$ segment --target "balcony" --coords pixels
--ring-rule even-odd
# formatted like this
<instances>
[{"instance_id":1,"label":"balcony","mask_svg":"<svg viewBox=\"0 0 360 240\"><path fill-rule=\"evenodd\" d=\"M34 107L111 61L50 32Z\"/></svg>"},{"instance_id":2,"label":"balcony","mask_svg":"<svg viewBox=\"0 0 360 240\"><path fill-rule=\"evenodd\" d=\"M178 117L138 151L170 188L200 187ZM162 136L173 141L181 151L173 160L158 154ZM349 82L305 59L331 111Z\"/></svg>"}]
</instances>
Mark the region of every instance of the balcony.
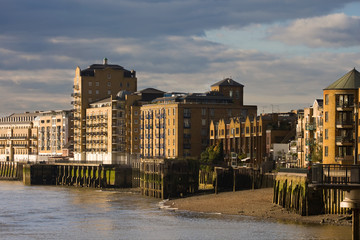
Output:
<instances>
[{"instance_id":1,"label":"balcony","mask_svg":"<svg viewBox=\"0 0 360 240\"><path fill-rule=\"evenodd\" d=\"M344 156L336 156L335 159L336 162L340 162L341 160L341 162L346 161L353 161L354 159L355 158L351 155L348 155Z\"/></svg>"},{"instance_id":2,"label":"balcony","mask_svg":"<svg viewBox=\"0 0 360 240\"><path fill-rule=\"evenodd\" d=\"M191 144L184 144L183 147L185 149L191 149Z\"/></svg>"},{"instance_id":3,"label":"balcony","mask_svg":"<svg viewBox=\"0 0 360 240\"><path fill-rule=\"evenodd\" d=\"M304 136L304 132L302 131L297 131L296 134L297 138L303 138Z\"/></svg>"},{"instance_id":4,"label":"balcony","mask_svg":"<svg viewBox=\"0 0 360 240\"><path fill-rule=\"evenodd\" d=\"M310 138L306 138L305 141L305 145L308 146L315 144L314 143L314 139Z\"/></svg>"},{"instance_id":5,"label":"balcony","mask_svg":"<svg viewBox=\"0 0 360 240\"><path fill-rule=\"evenodd\" d=\"M337 121L336 123L336 127L339 128L352 128L353 126L353 121Z\"/></svg>"},{"instance_id":6,"label":"balcony","mask_svg":"<svg viewBox=\"0 0 360 240\"><path fill-rule=\"evenodd\" d=\"M71 93L71 96L74 97L80 97L82 95L79 93Z\"/></svg>"},{"instance_id":7,"label":"balcony","mask_svg":"<svg viewBox=\"0 0 360 240\"><path fill-rule=\"evenodd\" d=\"M336 145L341 146L351 146L353 143L354 142L352 138L350 137L348 137L336 136Z\"/></svg>"},{"instance_id":8,"label":"balcony","mask_svg":"<svg viewBox=\"0 0 360 240\"><path fill-rule=\"evenodd\" d=\"M191 134L184 134L184 138L189 139L187 138L191 138Z\"/></svg>"},{"instance_id":9,"label":"balcony","mask_svg":"<svg viewBox=\"0 0 360 240\"><path fill-rule=\"evenodd\" d=\"M354 108L354 103L337 103L336 106L336 110L339 111L352 111Z\"/></svg>"},{"instance_id":10,"label":"balcony","mask_svg":"<svg viewBox=\"0 0 360 240\"><path fill-rule=\"evenodd\" d=\"M316 130L316 124L314 123L306 123L305 126L305 130L307 130L311 131Z\"/></svg>"},{"instance_id":11,"label":"balcony","mask_svg":"<svg viewBox=\"0 0 360 240\"><path fill-rule=\"evenodd\" d=\"M184 118L191 118L191 113L189 112L184 112Z\"/></svg>"},{"instance_id":12,"label":"balcony","mask_svg":"<svg viewBox=\"0 0 360 240\"><path fill-rule=\"evenodd\" d=\"M18 139L26 140L27 138L27 136L12 136L11 139L13 139L20 140Z\"/></svg>"}]
</instances>

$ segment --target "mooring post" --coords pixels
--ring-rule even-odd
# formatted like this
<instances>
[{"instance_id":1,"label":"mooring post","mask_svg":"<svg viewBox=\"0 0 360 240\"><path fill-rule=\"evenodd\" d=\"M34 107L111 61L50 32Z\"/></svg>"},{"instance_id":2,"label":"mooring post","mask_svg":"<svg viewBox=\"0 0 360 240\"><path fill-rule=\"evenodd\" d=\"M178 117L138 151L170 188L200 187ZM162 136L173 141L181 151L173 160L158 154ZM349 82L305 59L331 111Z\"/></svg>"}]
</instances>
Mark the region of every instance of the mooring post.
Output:
<instances>
[{"instance_id":1,"label":"mooring post","mask_svg":"<svg viewBox=\"0 0 360 240\"><path fill-rule=\"evenodd\" d=\"M353 209L352 210L352 232L353 240L358 240L360 239L360 235L359 230L360 232L359 219L359 214L360 210L359 208L355 208Z\"/></svg>"},{"instance_id":2,"label":"mooring post","mask_svg":"<svg viewBox=\"0 0 360 240\"><path fill-rule=\"evenodd\" d=\"M218 194L218 174L216 166L215 169L216 179L215 190L215 194Z\"/></svg>"}]
</instances>

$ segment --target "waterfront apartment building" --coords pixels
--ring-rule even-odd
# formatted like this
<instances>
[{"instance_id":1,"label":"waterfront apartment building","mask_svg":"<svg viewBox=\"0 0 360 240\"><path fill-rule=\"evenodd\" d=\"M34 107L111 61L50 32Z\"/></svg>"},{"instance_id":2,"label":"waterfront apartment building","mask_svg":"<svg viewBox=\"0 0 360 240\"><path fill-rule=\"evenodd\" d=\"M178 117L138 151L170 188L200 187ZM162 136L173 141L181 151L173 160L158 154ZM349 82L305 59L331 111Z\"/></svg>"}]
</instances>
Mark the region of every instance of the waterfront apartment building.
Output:
<instances>
[{"instance_id":1,"label":"waterfront apartment building","mask_svg":"<svg viewBox=\"0 0 360 240\"><path fill-rule=\"evenodd\" d=\"M86 143L87 139L86 130L86 109L90 107L90 103L96 102L111 96L114 99L119 91L124 90L131 92L137 92L137 83L136 72L127 70L118 65L109 64L105 57L103 64L94 64L83 70L78 67L76 68L74 80L74 91L72 95L74 99L72 103L74 106L74 161L81 161L86 160Z\"/></svg>"},{"instance_id":2,"label":"waterfront apartment building","mask_svg":"<svg viewBox=\"0 0 360 240\"><path fill-rule=\"evenodd\" d=\"M212 121L210 125L210 145L216 145L220 140L223 144L225 156L229 163L238 165L242 162L255 167L260 167L262 163L272 158L273 143L287 143L293 138L295 134L293 130L295 125L295 113L270 113L268 114L263 114L257 117L254 115L249 115L245 118L225 118L218 121ZM242 157L241 161L238 157Z\"/></svg>"},{"instance_id":3,"label":"waterfront apartment building","mask_svg":"<svg viewBox=\"0 0 360 240\"><path fill-rule=\"evenodd\" d=\"M151 104L141 106L141 154L143 159L164 158L176 158L199 157L209 144L209 128L211 120L217 120L225 116L234 117L241 117L245 118L248 114L256 115L257 107L242 105L243 101L243 86L231 79L224 79L211 86L211 91L206 93L167 93L164 97L153 100Z\"/></svg>"},{"instance_id":4,"label":"waterfront apartment building","mask_svg":"<svg viewBox=\"0 0 360 240\"><path fill-rule=\"evenodd\" d=\"M56 110L54 111L48 111L42 112L39 116L35 118L34 122L34 126L38 128L38 150L39 160L47 160L48 157L62 157L63 153L63 148L70 143L72 145L73 114L73 110Z\"/></svg>"},{"instance_id":5,"label":"waterfront apartment building","mask_svg":"<svg viewBox=\"0 0 360 240\"><path fill-rule=\"evenodd\" d=\"M111 96L102 100L90 104L86 111L86 133L87 137L86 144L86 157L87 161L99 161L105 164L129 164L138 158L140 153L140 107L144 102L148 102L155 98L163 95L163 92L155 89L145 89L138 92L132 93L125 90L119 91L115 98Z\"/></svg>"},{"instance_id":6,"label":"waterfront apartment building","mask_svg":"<svg viewBox=\"0 0 360 240\"><path fill-rule=\"evenodd\" d=\"M5 117L0 117L0 161L12 161L21 162L36 161L38 153L38 128L34 126L33 122L40 112L26 112L24 113L15 113Z\"/></svg>"},{"instance_id":7,"label":"waterfront apartment building","mask_svg":"<svg viewBox=\"0 0 360 240\"><path fill-rule=\"evenodd\" d=\"M358 116L359 108L360 73L354 68L336 81L323 90L324 98L323 141L323 164L359 164L359 153L358 149L359 129L358 130L359 122Z\"/></svg>"},{"instance_id":8,"label":"waterfront apartment building","mask_svg":"<svg viewBox=\"0 0 360 240\"><path fill-rule=\"evenodd\" d=\"M308 166L314 163L322 161L322 156L323 128L323 99L316 99L311 107L307 108L304 108L302 112L298 114L296 127L297 131L296 140L297 138L297 166L303 168Z\"/></svg>"}]
</instances>

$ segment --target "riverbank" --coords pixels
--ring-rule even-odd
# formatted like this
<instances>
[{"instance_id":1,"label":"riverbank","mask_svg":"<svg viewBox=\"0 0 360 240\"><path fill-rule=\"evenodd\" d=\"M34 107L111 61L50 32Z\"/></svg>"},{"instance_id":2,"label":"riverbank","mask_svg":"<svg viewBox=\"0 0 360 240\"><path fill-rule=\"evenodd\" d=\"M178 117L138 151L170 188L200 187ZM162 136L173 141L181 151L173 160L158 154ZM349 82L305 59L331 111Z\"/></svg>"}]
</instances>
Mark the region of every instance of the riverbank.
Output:
<instances>
[{"instance_id":1,"label":"riverbank","mask_svg":"<svg viewBox=\"0 0 360 240\"><path fill-rule=\"evenodd\" d=\"M177 199L166 202L166 206L180 210L184 210L198 212L227 214L232 215L240 215L251 216L256 218L299 223L320 224L347 225L351 226L351 215L332 215L328 214L312 216L301 216L272 203L273 195L273 188L263 188L265 189L245 190L234 192L226 192L217 194L211 194L197 195L185 198Z\"/></svg>"}]
</instances>

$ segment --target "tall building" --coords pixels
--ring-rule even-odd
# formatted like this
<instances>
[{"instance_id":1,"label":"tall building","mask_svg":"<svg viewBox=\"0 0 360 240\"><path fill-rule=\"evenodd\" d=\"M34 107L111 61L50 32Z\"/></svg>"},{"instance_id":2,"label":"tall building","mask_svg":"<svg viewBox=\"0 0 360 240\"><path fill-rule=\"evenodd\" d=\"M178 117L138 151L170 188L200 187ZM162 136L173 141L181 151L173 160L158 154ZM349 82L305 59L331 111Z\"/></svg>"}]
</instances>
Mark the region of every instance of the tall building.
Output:
<instances>
[{"instance_id":1,"label":"tall building","mask_svg":"<svg viewBox=\"0 0 360 240\"><path fill-rule=\"evenodd\" d=\"M348 164L359 163L358 138L359 134L358 129L359 121L358 117L359 107L360 74L355 68L324 89L324 123L323 127L324 131L323 136L323 163L328 164Z\"/></svg>"},{"instance_id":2,"label":"tall building","mask_svg":"<svg viewBox=\"0 0 360 240\"><path fill-rule=\"evenodd\" d=\"M27 112L22 114L16 113L12 114L9 116L0 118L0 161L12 161L21 162L36 161L38 154L38 128L34 126L33 122L40 112L35 112L31 113Z\"/></svg>"},{"instance_id":3,"label":"tall building","mask_svg":"<svg viewBox=\"0 0 360 240\"><path fill-rule=\"evenodd\" d=\"M114 99L119 91L124 90L131 92L137 92L137 83L136 72L127 70L118 65L108 64L107 60L105 57L103 64L94 64L83 70L78 67L76 68L74 80L74 92L72 95L75 99L71 102L74 106L74 161L86 160L86 143L87 139L86 130L86 109L89 108L90 104L101 100L111 96Z\"/></svg>"},{"instance_id":4,"label":"tall building","mask_svg":"<svg viewBox=\"0 0 360 240\"><path fill-rule=\"evenodd\" d=\"M231 79L225 79L211 86L212 91L205 93L192 93L188 94L182 93L167 93L164 97L153 100L151 104L141 106L141 152L142 158L173 158L198 157L206 148L209 144L209 128L211 120L218 120L224 116L235 117L244 117L250 114L256 115L257 107L242 105L243 99L242 90L243 86ZM226 89L221 88L225 84L227 85ZM232 91L230 89L232 85L234 87Z\"/></svg>"}]
</instances>

